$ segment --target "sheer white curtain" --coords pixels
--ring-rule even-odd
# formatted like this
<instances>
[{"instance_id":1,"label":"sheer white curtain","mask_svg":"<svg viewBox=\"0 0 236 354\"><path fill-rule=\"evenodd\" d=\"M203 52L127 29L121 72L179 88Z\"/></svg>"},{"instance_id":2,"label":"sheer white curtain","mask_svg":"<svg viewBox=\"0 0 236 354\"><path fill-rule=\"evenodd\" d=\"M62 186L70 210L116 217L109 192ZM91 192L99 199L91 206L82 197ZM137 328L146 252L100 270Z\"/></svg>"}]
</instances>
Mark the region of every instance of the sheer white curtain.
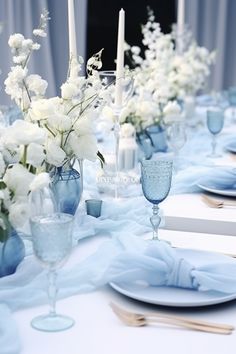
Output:
<instances>
[{"instance_id":1,"label":"sheer white curtain","mask_svg":"<svg viewBox=\"0 0 236 354\"><path fill-rule=\"evenodd\" d=\"M65 79L67 74L69 54L68 43L68 29L67 6L67 0L0 0L0 20L3 24L3 30L0 36L0 68L1 72L0 79L0 104L9 104L10 100L4 91L4 81L9 71L12 64L12 57L8 45L8 39L11 33L21 33L27 38L32 38L32 29L38 27L40 15L44 7L49 10L51 19L48 24L47 32L48 36L40 40L41 46L40 50L33 53L29 68L31 73L38 74L48 81L47 97L50 97L60 93L60 86ZM85 57L86 39L87 0L75 0L75 10L77 41L78 54Z\"/></svg>"},{"instance_id":2,"label":"sheer white curtain","mask_svg":"<svg viewBox=\"0 0 236 354\"><path fill-rule=\"evenodd\" d=\"M204 46L211 50L216 49L217 53L216 61L209 84L209 88L217 90L226 89L230 86L236 85L236 40L235 36L236 30L236 0L186 0L186 20L199 44Z\"/></svg>"}]
</instances>

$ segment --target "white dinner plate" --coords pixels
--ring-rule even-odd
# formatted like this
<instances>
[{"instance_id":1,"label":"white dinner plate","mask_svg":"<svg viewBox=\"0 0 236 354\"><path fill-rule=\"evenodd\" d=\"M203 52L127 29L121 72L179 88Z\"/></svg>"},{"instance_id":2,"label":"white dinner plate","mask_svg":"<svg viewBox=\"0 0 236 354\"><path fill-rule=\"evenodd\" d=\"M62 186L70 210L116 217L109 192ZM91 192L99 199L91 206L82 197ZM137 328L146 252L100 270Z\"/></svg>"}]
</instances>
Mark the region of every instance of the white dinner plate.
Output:
<instances>
[{"instance_id":1,"label":"white dinner plate","mask_svg":"<svg viewBox=\"0 0 236 354\"><path fill-rule=\"evenodd\" d=\"M230 142L232 143L228 143L224 148L230 152L236 153L236 142Z\"/></svg>"},{"instance_id":2,"label":"white dinner plate","mask_svg":"<svg viewBox=\"0 0 236 354\"><path fill-rule=\"evenodd\" d=\"M162 286L149 286L144 284L126 283L116 283L112 282L110 284L113 289L122 294L133 299L152 304L165 306L178 307L198 307L219 304L236 299L236 293L232 294L228 294L214 291L200 291L188 289ZM198 267L207 263L207 264L224 261L227 257L227 261L235 263L236 260L230 257L216 253L202 251L182 249L176 249L180 256L191 262L194 266Z\"/></svg>"},{"instance_id":3,"label":"white dinner plate","mask_svg":"<svg viewBox=\"0 0 236 354\"><path fill-rule=\"evenodd\" d=\"M209 185L198 184L198 187L205 191L220 195L224 196L235 197L236 197L236 189L221 189L215 188L210 185L208 186Z\"/></svg>"}]
</instances>

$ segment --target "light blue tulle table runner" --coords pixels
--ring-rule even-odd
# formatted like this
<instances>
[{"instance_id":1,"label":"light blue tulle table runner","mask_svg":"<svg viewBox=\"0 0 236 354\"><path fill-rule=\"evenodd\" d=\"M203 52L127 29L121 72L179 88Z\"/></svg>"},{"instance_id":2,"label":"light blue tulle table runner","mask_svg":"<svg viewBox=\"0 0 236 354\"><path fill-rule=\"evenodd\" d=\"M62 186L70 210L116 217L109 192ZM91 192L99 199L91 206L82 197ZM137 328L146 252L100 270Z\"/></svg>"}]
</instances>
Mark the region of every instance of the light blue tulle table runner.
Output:
<instances>
[{"instance_id":1,"label":"light blue tulle table runner","mask_svg":"<svg viewBox=\"0 0 236 354\"><path fill-rule=\"evenodd\" d=\"M59 298L63 298L74 294L92 291L112 281L145 281L152 286L158 286L162 285L180 287L192 289L199 291L213 290L225 293L236 293L236 262L233 258L221 255L217 261L204 264L198 267L179 256L179 250L172 248L169 244L164 241L146 241L139 237L128 234L123 234L103 242L95 253L82 262L77 262L69 268L61 269L59 273L58 285L60 290L59 293ZM45 273L37 263L33 257L27 257L19 267L18 271L14 275L0 279L0 302L8 306L11 310L15 310L37 305L47 302L46 290L47 288L47 278Z\"/></svg>"}]
</instances>

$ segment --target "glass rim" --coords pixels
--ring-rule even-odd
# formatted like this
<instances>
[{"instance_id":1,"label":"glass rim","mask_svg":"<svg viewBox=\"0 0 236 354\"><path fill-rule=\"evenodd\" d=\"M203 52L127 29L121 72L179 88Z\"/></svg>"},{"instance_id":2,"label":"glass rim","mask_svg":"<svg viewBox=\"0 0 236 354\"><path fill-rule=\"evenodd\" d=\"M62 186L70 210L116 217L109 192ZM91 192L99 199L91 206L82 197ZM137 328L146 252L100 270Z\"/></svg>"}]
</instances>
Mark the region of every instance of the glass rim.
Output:
<instances>
[{"instance_id":1,"label":"glass rim","mask_svg":"<svg viewBox=\"0 0 236 354\"><path fill-rule=\"evenodd\" d=\"M153 166L161 164L168 164L172 165L173 163L173 159L166 157L162 157L164 158L160 158L156 160L151 160L145 159L141 160L141 165L146 166Z\"/></svg>"},{"instance_id":2,"label":"glass rim","mask_svg":"<svg viewBox=\"0 0 236 354\"><path fill-rule=\"evenodd\" d=\"M50 220L51 224L53 220L62 224L63 223L68 223L74 220L74 216L68 213L60 212L56 212L52 213L46 214L41 214L35 215L29 218L30 222L35 223L41 223L39 222L43 219L48 219L48 221L51 217L51 222ZM64 218L64 219L57 217L59 218L55 219L55 216L63 216Z\"/></svg>"},{"instance_id":3,"label":"glass rim","mask_svg":"<svg viewBox=\"0 0 236 354\"><path fill-rule=\"evenodd\" d=\"M102 200L100 199L89 199L85 200L85 203L89 202L96 203L102 203Z\"/></svg>"}]
</instances>

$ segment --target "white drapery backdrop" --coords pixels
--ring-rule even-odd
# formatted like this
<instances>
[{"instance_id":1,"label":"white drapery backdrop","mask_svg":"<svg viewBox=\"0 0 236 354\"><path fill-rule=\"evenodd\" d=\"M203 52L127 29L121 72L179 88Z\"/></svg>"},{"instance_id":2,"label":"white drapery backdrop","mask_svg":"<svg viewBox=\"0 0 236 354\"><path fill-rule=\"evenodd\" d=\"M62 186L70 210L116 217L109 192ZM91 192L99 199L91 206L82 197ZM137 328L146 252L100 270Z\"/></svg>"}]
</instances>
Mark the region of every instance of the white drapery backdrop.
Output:
<instances>
[{"instance_id":1,"label":"white drapery backdrop","mask_svg":"<svg viewBox=\"0 0 236 354\"><path fill-rule=\"evenodd\" d=\"M213 69L208 88L216 90L226 89L230 86L236 86L236 40L235 36L236 30L236 22L235 18L236 14L236 0L186 0L186 22L190 27L199 44L206 47L211 50L217 49L216 63Z\"/></svg>"},{"instance_id":2,"label":"white drapery backdrop","mask_svg":"<svg viewBox=\"0 0 236 354\"><path fill-rule=\"evenodd\" d=\"M67 9L67 0L0 0L0 22L3 22L3 31L0 35L0 68L2 72L0 76L0 104L6 104L10 102L9 97L5 94L3 83L12 64L12 56L7 44L9 35L17 32L23 34L27 37L32 37L32 29L38 26L39 16L45 6L50 12L52 18L48 26L48 38L41 40L41 49L33 54L30 66L30 71L41 76L48 81L49 85L47 92L49 97L59 94L59 89L62 82L65 81L68 65L68 32ZM232 85L236 85L236 42L234 33L236 33L236 23L235 19L236 9L236 0L186 0L186 20L199 44L205 46L211 50L217 49L217 57L215 66L210 81L209 88L217 90L225 89ZM77 42L78 54L85 57L86 43L87 0L75 0Z\"/></svg>"},{"instance_id":3,"label":"white drapery backdrop","mask_svg":"<svg viewBox=\"0 0 236 354\"><path fill-rule=\"evenodd\" d=\"M41 47L39 51L34 52L30 61L29 69L31 73L38 74L48 82L47 96L50 97L60 93L60 86L65 81L68 67L69 54L68 33L67 0L0 0L0 21L3 25L3 29L0 35L0 68L1 72L0 79L0 104L10 104L10 98L4 93L4 82L12 64L12 56L7 43L10 35L14 33L21 33L27 38L32 38L32 29L38 27L41 12L45 7L49 10L51 18L48 24L47 32L49 36L40 40ZM86 43L87 0L75 0L75 11L78 55L85 57Z\"/></svg>"}]
</instances>

